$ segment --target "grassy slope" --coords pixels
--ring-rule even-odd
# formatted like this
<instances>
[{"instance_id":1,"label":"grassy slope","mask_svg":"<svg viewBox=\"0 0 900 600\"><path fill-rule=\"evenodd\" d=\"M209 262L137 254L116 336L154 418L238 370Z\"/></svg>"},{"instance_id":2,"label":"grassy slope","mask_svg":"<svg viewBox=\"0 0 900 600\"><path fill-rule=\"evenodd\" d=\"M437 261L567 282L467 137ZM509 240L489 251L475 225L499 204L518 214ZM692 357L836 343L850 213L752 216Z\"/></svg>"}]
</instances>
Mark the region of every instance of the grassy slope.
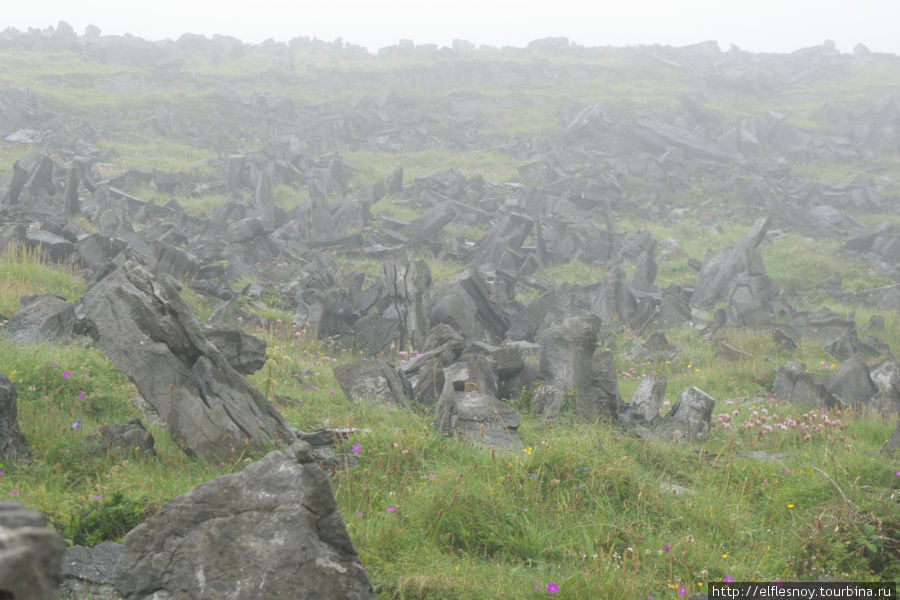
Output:
<instances>
[{"instance_id":1,"label":"grassy slope","mask_svg":"<svg viewBox=\"0 0 900 600\"><path fill-rule=\"evenodd\" d=\"M329 424L368 428L371 432L353 440L361 445L358 465L334 475L335 493L354 542L381 598L516 598L544 596L549 583L558 584L561 598L629 597L679 597L679 586L700 591L703 583L729 575L738 580L811 577L826 573L855 579L898 578L900 519L893 497L900 486L897 464L875 453L894 425L884 420L829 414L828 419L842 421L804 439L796 427L765 434L717 426L705 445L677 447L625 437L611 427L560 421L547 426L526 416L519 432L532 453L512 456L481 452L430 431L431 415L412 410L350 406L334 382L331 366L354 358L273 323L278 312L266 310L274 325L257 333L270 341L270 362L251 380L270 395L292 424L306 430ZM168 499L242 464L203 465L185 458L160 427L151 426L160 457L119 459L93 453L85 437L99 425L138 416L133 386L98 352L75 346L24 347L0 340L0 370L17 382L20 424L35 454L31 463L2 465L0 493L44 510L68 536L84 514L110 514L117 490L150 511ZM763 333L733 332L729 341L754 354L746 363L725 363L687 330L668 335L684 349L672 364L643 363L622 359L622 351L640 340L623 335L615 340L622 395L628 399L641 376L654 370L669 375L668 402L686 385L696 385L717 398L716 414L738 410L737 422L764 408L777 423L811 421L810 412L768 398L775 367L787 361L803 361L817 374L838 366L817 344L805 343L790 356L778 351ZM638 104L669 101L673 93L693 89L660 66L635 71L615 52L593 60L604 72L569 88L541 85L533 94L482 87L469 90L504 101L502 110L484 116L487 129L503 135L558 128L557 111L568 103L609 102ZM134 113L135 121L155 103L191 101L197 92L177 87L147 94L101 91L83 82L128 72L126 68L95 65L67 53L48 56L2 53L0 80L29 87L65 110L82 116L101 108L112 114ZM855 265L833 256L834 244L786 236L763 248L763 258L776 284L844 312L853 308L861 324L873 311L837 305L818 293L818 284L832 274L843 275L847 289L880 283ZM356 186L384 178L393 164L405 166L407 178L446 166L504 181L515 180L517 161L501 153L465 152L438 147L407 155L341 152L357 170ZM622 219L620 231L648 228L657 236L678 239L682 250L660 264L660 284L694 280L687 259L735 242L746 228L743 221L716 228L691 211L683 223L654 224ZM138 137L113 119L98 146L117 150L109 168L162 168L186 172L202 167L216 153L164 140ZM48 291L75 298L84 290L77 276L8 253L0 261L0 314L13 314L18 296ZM233 64L189 63L183 70L197 75L231 77L238 88L243 77L279 67L271 61L250 57ZM546 269L537 275L551 281L590 282L602 279L602 267L578 263ZM856 174L851 166L810 164L807 173L832 184ZM372 61L336 65L345 69L415 68L416 61ZM809 122L816 109L801 97L776 108L795 111L796 123ZM900 318L886 314L886 340L900 349ZM385 198L372 212L406 218L416 216ZM741 451L786 452L789 457L768 463L740 456ZM27 147L0 145L0 166L7 168ZM207 197L182 203L206 215L219 198ZM321 91L284 90L300 101L321 101ZM296 62L315 74L324 66L308 56ZM456 266L435 263L435 276L447 276ZM301 385L294 377L304 367L313 370ZM671 485L688 487L696 493L674 495ZM297 202L290 190L281 190L283 203ZM886 175L896 185L898 170L889 164ZM754 104L746 113L773 108ZM832 98L845 90L827 89Z\"/></svg>"}]
</instances>

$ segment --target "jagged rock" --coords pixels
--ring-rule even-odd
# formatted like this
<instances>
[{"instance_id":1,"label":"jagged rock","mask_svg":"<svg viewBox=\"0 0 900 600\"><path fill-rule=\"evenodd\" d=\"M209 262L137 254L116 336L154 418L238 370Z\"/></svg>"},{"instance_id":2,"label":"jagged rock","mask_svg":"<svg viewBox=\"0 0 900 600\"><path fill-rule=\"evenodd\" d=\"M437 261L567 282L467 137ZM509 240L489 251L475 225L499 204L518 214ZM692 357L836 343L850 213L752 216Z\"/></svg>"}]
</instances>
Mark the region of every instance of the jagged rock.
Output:
<instances>
[{"instance_id":1,"label":"jagged rock","mask_svg":"<svg viewBox=\"0 0 900 600\"><path fill-rule=\"evenodd\" d=\"M16 314L12 317L6 328L7 334L15 340L31 343L67 341L73 336L74 318L73 306L62 297L54 294L40 294L42 295L20 297Z\"/></svg>"},{"instance_id":2,"label":"jagged rock","mask_svg":"<svg viewBox=\"0 0 900 600\"><path fill-rule=\"evenodd\" d=\"M847 329L855 329L855 318L844 318L826 308L812 313L798 313L792 317L791 326L801 335L807 338L827 340L837 337Z\"/></svg>"},{"instance_id":3,"label":"jagged rock","mask_svg":"<svg viewBox=\"0 0 900 600\"><path fill-rule=\"evenodd\" d=\"M424 352L413 357L399 367L398 371L412 385L412 397L423 406L429 407L436 404L444 388L444 369L458 360L463 351L466 341L447 324L438 324L431 330L426 338L423 346Z\"/></svg>"},{"instance_id":4,"label":"jagged rock","mask_svg":"<svg viewBox=\"0 0 900 600\"><path fill-rule=\"evenodd\" d=\"M103 447L106 452L110 452L121 458L127 458L134 455L141 456L156 456L155 447L155 441L152 435L143 425L139 418L134 418L123 424L114 424L102 426L93 434L89 437Z\"/></svg>"},{"instance_id":5,"label":"jagged rock","mask_svg":"<svg viewBox=\"0 0 900 600\"><path fill-rule=\"evenodd\" d=\"M120 267L116 267L93 282L83 297L75 304L75 317L82 327L93 332L115 366L133 381L143 397L161 418L175 441L190 454L207 460L229 461L242 452L258 452L273 444L289 443L294 438L290 428L272 404L227 362L225 357L203 334L200 326L180 296L175 286L164 278L155 278L131 258Z\"/></svg>"},{"instance_id":6,"label":"jagged rock","mask_svg":"<svg viewBox=\"0 0 900 600\"><path fill-rule=\"evenodd\" d=\"M240 373L247 375L254 373L263 367L266 361L266 350L267 344L265 340L239 329L212 327L207 326L203 328L203 333L209 342L220 351L231 366Z\"/></svg>"},{"instance_id":7,"label":"jagged rock","mask_svg":"<svg viewBox=\"0 0 900 600\"><path fill-rule=\"evenodd\" d=\"M96 600L124 600L113 586L112 581L115 568L124 551L124 545L113 542L105 542L94 547L75 546L65 549L62 566L63 580L61 586L61 600L81 600L85 598Z\"/></svg>"},{"instance_id":8,"label":"jagged rock","mask_svg":"<svg viewBox=\"0 0 900 600\"><path fill-rule=\"evenodd\" d=\"M879 335L871 334L859 342L859 347L860 351L867 355L874 356L888 355L892 354L889 344Z\"/></svg>"},{"instance_id":9,"label":"jagged rock","mask_svg":"<svg viewBox=\"0 0 900 600\"><path fill-rule=\"evenodd\" d=\"M26 509L16 502L5 501L0 503L0 596L13 599L34 600L54 600L58 597L63 551L65 546L63 538L55 531L46 527L46 519L40 512Z\"/></svg>"},{"instance_id":10,"label":"jagged rock","mask_svg":"<svg viewBox=\"0 0 900 600\"><path fill-rule=\"evenodd\" d=\"M535 298L523 309L515 313L510 317L507 337L511 340L519 340L536 341L541 336L543 331L559 314L563 310L559 294L555 291L548 291Z\"/></svg>"},{"instance_id":11,"label":"jagged rock","mask_svg":"<svg viewBox=\"0 0 900 600\"><path fill-rule=\"evenodd\" d=\"M823 383L816 381L814 377L807 372L806 365L802 363L791 363L778 368L773 385L773 393L778 397L786 400L799 407L812 405L821 408L831 408L837 406L839 402Z\"/></svg>"},{"instance_id":12,"label":"jagged rock","mask_svg":"<svg viewBox=\"0 0 900 600\"><path fill-rule=\"evenodd\" d=\"M794 334L785 327L780 325L774 327L772 337L776 346L788 351L796 350L798 348L798 344L794 339Z\"/></svg>"},{"instance_id":13,"label":"jagged rock","mask_svg":"<svg viewBox=\"0 0 900 600\"><path fill-rule=\"evenodd\" d=\"M501 307L492 301L490 291L481 274L475 269L469 269L451 278L439 291L435 292L429 320L432 325L443 323L449 325L464 336L467 341L498 341L503 338L508 328L508 321Z\"/></svg>"},{"instance_id":14,"label":"jagged rock","mask_svg":"<svg viewBox=\"0 0 900 600\"><path fill-rule=\"evenodd\" d=\"M381 267L381 277L384 284L382 317L396 320L400 328L401 345L411 344L415 347L421 347L430 329L429 325L427 301L432 279L431 272L424 260L408 261L391 261L383 263Z\"/></svg>"},{"instance_id":15,"label":"jagged rock","mask_svg":"<svg viewBox=\"0 0 900 600\"><path fill-rule=\"evenodd\" d=\"M704 262L695 287L691 302L691 306L702 307L709 307L724 299L729 287L739 274L745 271L747 263L747 254L754 251L763 240L770 224L770 219L766 217L761 217L753 224L744 237L737 245L718 254L708 257Z\"/></svg>"},{"instance_id":16,"label":"jagged rock","mask_svg":"<svg viewBox=\"0 0 900 600\"><path fill-rule=\"evenodd\" d=\"M890 436L885 442L880 449L880 451L891 456L900 448L900 416L898 416L897 423L894 430Z\"/></svg>"},{"instance_id":17,"label":"jagged rock","mask_svg":"<svg viewBox=\"0 0 900 600\"><path fill-rule=\"evenodd\" d=\"M660 414L667 384L667 379L665 375L657 374L652 374L641 381L634 393L631 403L623 406L619 416L619 424L633 431L642 436L647 436L653 428L659 424L662 418Z\"/></svg>"},{"instance_id":18,"label":"jagged rock","mask_svg":"<svg viewBox=\"0 0 900 600\"><path fill-rule=\"evenodd\" d=\"M869 369L864 360L858 357L853 357L843 362L837 371L828 378L827 387L830 393L845 404L851 405L857 410L862 412L870 399L879 391L872 380Z\"/></svg>"},{"instance_id":19,"label":"jagged rock","mask_svg":"<svg viewBox=\"0 0 900 600\"><path fill-rule=\"evenodd\" d=\"M0 460L14 462L20 459L29 458L31 454L25 437L19 428L17 410L17 396L15 386L4 374L0 373Z\"/></svg>"},{"instance_id":20,"label":"jagged rock","mask_svg":"<svg viewBox=\"0 0 900 600\"><path fill-rule=\"evenodd\" d=\"M464 364L457 364L445 370L445 378L444 388L439 399L436 423L438 430L447 435L451 435L479 446L492 447L515 451L521 450L522 445L517 432L521 419L517 411L493 397L482 393L466 391L469 375L467 368Z\"/></svg>"},{"instance_id":21,"label":"jagged rock","mask_svg":"<svg viewBox=\"0 0 900 600\"><path fill-rule=\"evenodd\" d=\"M125 552L115 568L114 585L127 600L145 600L165 598L299 599L344 598L350 600L375 598L375 594L359 560L336 504L327 474L312 462L309 443L297 441L285 452L272 452L238 473L226 475L197 486L164 505L160 511L124 536Z\"/></svg>"},{"instance_id":22,"label":"jagged rock","mask_svg":"<svg viewBox=\"0 0 900 600\"><path fill-rule=\"evenodd\" d=\"M593 355L597 345L601 319L591 316L575 317L567 319L546 329L541 339L540 365L542 376L551 388L554 399L545 406L542 416L546 418L553 418L563 405L566 394L572 394L574 407L579 417L590 421L607 412L599 404L592 394L593 372Z\"/></svg>"},{"instance_id":23,"label":"jagged rock","mask_svg":"<svg viewBox=\"0 0 900 600\"><path fill-rule=\"evenodd\" d=\"M729 361L737 361L750 360L754 357L752 355L736 347L721 341L715 355Z\"/></svg>"},{"instance_id":24,"label":"jagged rock","mask_svg":"<svg viewBox=\"0 0 900 600\"><path fill-rule=\"evenodd\" d=\"M759 327L771 323L774 319L773 301L775 294L775 286L767 275L761 259L758 254L749 250L745 256L745 264L742 270L730 285L726 300L726 316L728 325L732 327Z\"/></svg>"},{"instance_id":25,"label":"jagged rock","mask_svg":"<svg viewBox=\"0 0 900 600\"><path fill-rule=\"evenodd\" d=\"M708 436L711 420L712 411L715 403L714 399L698 388L691 386L682 391L671 409L650 432L651 436L660 439L674 441L683 441L704 440Z\"/></svg>"},{"instance_id":26,"label":"jagged rock","mask_svg":"<svg viewBox=\"0 0 900 600\"><path fill-rule=\"evenodd\" d=\"M848 359L858 353L860 349L860 345L855 327L845 329L839 336L825 344L824 349L830 354L843 361Z\"/></svg>"},{"instance_id":27,"label":"jagged rock","mask_svg":"<svg viewBox=\"0 0 900 600\"><path fill-rule=\"evenodd\" d=\"M336 380L347 398L354 402L381 402L401 404L406 404L411 394L409 384L385 361L378 359L364 359L342 365L334 366L333 371Z\"/></svg>"},{"instance_id":28,"label":"jagged rock","mask_svg":"<svg viewBox=\"0 0 900 600\"><path fill-rule=\"evenodd\" d=\"M608 271L601 283L600 289L593 301L591 308L591 312L599 316L606 324L618 323L629 324L637 309L637 302L626 281L624 271L618 264Z\"/></svg>"}]
</instances>

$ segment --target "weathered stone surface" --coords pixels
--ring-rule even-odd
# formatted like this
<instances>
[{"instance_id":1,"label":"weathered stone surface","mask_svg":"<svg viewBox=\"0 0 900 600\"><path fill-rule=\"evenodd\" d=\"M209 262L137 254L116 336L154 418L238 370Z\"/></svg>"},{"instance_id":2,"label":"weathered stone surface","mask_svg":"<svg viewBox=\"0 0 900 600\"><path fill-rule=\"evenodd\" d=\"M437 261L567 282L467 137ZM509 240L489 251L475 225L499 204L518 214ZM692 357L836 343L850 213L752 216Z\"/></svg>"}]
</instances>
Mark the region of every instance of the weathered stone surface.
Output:
<instances>
[{"instance_id":1,"label":"weathered stone surface","mask_svg":"<svg viewBox=\"0 0 900 600\"><path fill-rule=\"evenodd\" d=\"M858 410L863 409L868 402L878 391L870 375L869 369L864 360L857 356L843 362L837 371L828 377L827 388L838 400L845 404L854 406Z\"/></svg>"},{"instance_id":2,"label":"weathered stone surface","mask_svg":"<svg viewBox=\"0 0 900 600\"><path fill-rule=\"evenodd\" d=\"M734 279L729 288L726 300L726 316L728 325L732 327L758 327L770 324L774 320L773 301L775 294L775 287L765 270L759 255L749 250L745 256L745 264L742 272Z\"/></svg>"},{"instance_id":3,"label":"weathered stone surface","mask_svg":"<svg viewBox=\"0 0 900 600\"><path fill-rule=\"evenodd\" d=\"M65 549L62 566L63 577L60 596L61 600L82 600L88 598L95 600L123 600L121 596L112 584L115 568L124 550L124 545L113 542L105 542L94 547L75 546Z\"/></svg>"},{"instance_id":4,"label":"weathered stone surface","mask_svg":"<svg viewBox=\"0 0 900 600\"><path fill-rule=\"evenodd\" d=\"M651 436L665 440L675 441L704 440L708 436L711 420L712 411L715 403L714 399L698 388L691 386L683 390L669 412L662 419L651 431Z\"/></svg>"},{"instance_id":5,"label":"weathered stone surface","mask_svg":"<svg viewBox=\"0 0 900 600\"><path fill-rule=\"evenodd\" d=\"M665 375L657 374L652 374L641 381L634 393L631 403L624 406L619 415L619 424L633 431L642 436L646 436L654 427L658 425L662 418L660 413L667 385L667 379Z\"/></svg>"},{"instance_id":6,"label":"weathered stone surface","mask_svg":"<svg viewBox=\"0 0 900 600\"><path fill-rule=\"evenodd\" d=\"M580 418L591 421L602 416L615 416L616 405L601 404L599 396L594 390L593 355L597 346L600 323L600 319L595 316L572 316L546 329L541 339L540 367L543 377L550 387L554 399L545 406L542 416L551 419L563 405L566 394L571 394L574 400L574 409Z\"/></svg>"},{"instance_id":7,"label":"weathered stone surface","mask_svg":"<svg viewBox=\"0 0 900 600\"><path fill-rule=\"evenodd\" d=\"M827 352L841 360L846 360L860 351L860 345L855 328L847 328L837 337L826 343L824 347Z\"/></svg>"},{"instance_id":8,"label":"weathered stone surface","mask_svg":"<svg viewBox=\"0 0 900 600\"><path fill-rule=\"evenodd\" d=\"M263 367L266 361L266 350L267 344L265 340L239 329L235 329L215 327L203 327L203 333L207 340L219 350L231 366L240 373L247 375L254 373Z\"/></svg>"},{"instance_id":9,"label":"weathered stone surface","mask_svg":"<svg viewBox=\"0 0 900 600\"><path fill-rule=\"evenodd\" d=\"M768 229L770 222L769 217L761 217L751 227L740 242L735 246L716 255L708 257L704 262L691 301L691 306L708 307L724 299L730 285L740 273L745 272L747 261L746 254L756 249L762 241Z\"/></svg>"},{"instance_id":10,"label":"weathered stone surface","mask_svg":"<svg viewBox=\"0 0 900 600\"><path fill-rule=\"evenodd\" d=\"M401 345L410 344L414 347L421 347L430 329L427 302L432 279L431 273L424 260L408 261L388 261L381 265L381 277L384 284L384 293L382 314L384 318L396 320L400 330Z\"/></svg>"},{"instance_id":11,"label":"weathered stone surface","mask_svg":"<svg viewBox=\"0 0 900 600\"><path fill-rule=\"evenodd\" d=\"M806 365L802 363L791 363L778 368L773 385L773 393L778 397L786 400L797 406L802 407L812 405L821 408L830 408L838 405L838 401L822 382L817 381L812 375L807 372Z\"/></svg>"},{"instance_id":12,"label":"weathered stone surface","mask_svg":"<svg viewBox=\"0 0 900 600\"><path fill-rule=\"evenodd\" d=\"M152 435L143 425L139 418L133 418L126 423L101 426L90 438L102 446L106 452L111 452L121 458L127 458L131 456L156 456L155 447L155 441Z\"/></svg>"},{"instance_id":13,"label":"weathered stone surface","mask_svg":"<svg viewBox=\"0 0 900 600\"><path fill-rule=\"evenodd\" d=\"M394 368L384 361L379 359L364 359L333 367L333 372L336 380L347 398L355 403L364 401L406 404L411 392L408 383L398 375Z\"/></svg>"},{"instance_id":14,"label":"weathered stone surface","mask_svg":"<svg viewBox=\"0 0 900 600\"><path fill-rule=\"evenodd\" d=\"M26 440L18 425L17 404L17 396L15 386L4 374L0 373L0 460L13 462L22 459L29 458L31 453Z\"/></svg>"},{"instance_id":15,"label":"weathered stone surface","mask_svg":"<svg viewBox=\"0 0 900 600\"><path fill-rule=\"evenodd\" d=\"M479 446L494 447L514 451L520 450L522 445L517 432L521 419L517 411L497 399L482 393L459 391L450 391L442 395L439 402L438 427L440 431ZM450 375L445 385L453 386Z\"/></svg>"},{"instance_id":16,"label":"weathered stone surface","mask_svg":"<svg viewBox=\"0 0 900 600\"><path fill-rule=\"evenodd\" d=\"M0 596L13 599L38 600L55 600L58 596L63 551L65 546L63 538L53 530L45 527L46 520L40 512L29 510L14 502L5 501L0 503Z\"/></svg>"},{"instance_id":17,"label":"weathered stone surface","mask_svg":"<svg viewBox=\"0 0 900 600\"><path fill-rule=\"evenodd\" d=\"M336 504L327 474L311 462L310 445L299 440L285 452L272 452L241 471L195 487L164 505L159 512L124 536L125 552L115 568L114 584L127 600L174 600L182 598L248 600L262 598L274 600L336 598L374 600L375 595L352 544Z\"/></svg>"},{"instance_id":18,"label":"weathered stone surface","mask_svg":"<svg viewBox=\"0 0 900 600\"><path fill-rule=\"evenodd\" d=\"M114 364L134 382L144 399L155 409L175 441L190 454L209 460L229 461L242 452L260 452L268 446L290 443L294 434L271 403L228 363L224 355L206 339L199 324L181 298L176 288L164 278L155 278L131 258L120 267L114 268L95 281L75 307L75 317L83 326L92 331Z\"/></svg>"},{"instance_id":19,"label":"weathered stone surface","mask_svg":"<svg viewBox=\"0 0 900 600\"><path fill-rule=\"evenodd\" d=\"M43 341L50 342L69 340L73 335L74 317L73 306L62 297L54 294L43 294L34 296L22 296L19 300L17 312L11 319L6 328L7 333L14 339L25 342L34 343Z\"/></svg>"},{"instance_id":20,"label":"weathered stone surface","mask_svg":"<svg viewBox=\"0 0 900 600\"><path fill-rule=\"evenodd\" d=\"M430 314L430 324L435 325L441 323L449 325L464 336L467 341L476 341L485 340L494 342L502 339L508 328L508 322L503 310L491 299L490 291L484 279L476 269L470 269L453 277L435 294Z\"/></svg>"}]
</instances>

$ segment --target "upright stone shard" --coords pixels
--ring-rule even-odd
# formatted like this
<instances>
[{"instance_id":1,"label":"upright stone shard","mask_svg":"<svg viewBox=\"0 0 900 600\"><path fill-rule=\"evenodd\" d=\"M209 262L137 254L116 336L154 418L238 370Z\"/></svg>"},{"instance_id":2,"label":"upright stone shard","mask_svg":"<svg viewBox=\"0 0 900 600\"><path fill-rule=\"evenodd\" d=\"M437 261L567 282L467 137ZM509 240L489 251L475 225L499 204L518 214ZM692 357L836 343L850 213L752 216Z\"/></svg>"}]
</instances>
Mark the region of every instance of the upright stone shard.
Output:
<instances>
[{"instance_id":1,"label":"upright stone shard","mask_svg":"<svg viewBox=\"0 0 900 600\"><path fill-rule=\"evenodd\" d=\"M17 396L15 386L4 374L0 374L0 461L16 461L21 458L30 458L30 450L18 424L17 413Z\"/></svg>"},{"instance_id":2,"label":"upright stone shard","mask_svg":"<svg viewBox=\"0 0 900 600\"><path fill-rule=\"evenodd\" d=\"M165 277L155 278L135 260L129 259L93 282L86 293L75 305L75 318L86 331L91 331L117 368L132 380L143 397L165 423L174 440L190 455L213 461L232 461L244 453L260 453L271 447L290 443L295 436L275 407L239 373L230 365L228 359L204 335L200 325L181 298L175 285Z\"/></svg>"}]
</instances>

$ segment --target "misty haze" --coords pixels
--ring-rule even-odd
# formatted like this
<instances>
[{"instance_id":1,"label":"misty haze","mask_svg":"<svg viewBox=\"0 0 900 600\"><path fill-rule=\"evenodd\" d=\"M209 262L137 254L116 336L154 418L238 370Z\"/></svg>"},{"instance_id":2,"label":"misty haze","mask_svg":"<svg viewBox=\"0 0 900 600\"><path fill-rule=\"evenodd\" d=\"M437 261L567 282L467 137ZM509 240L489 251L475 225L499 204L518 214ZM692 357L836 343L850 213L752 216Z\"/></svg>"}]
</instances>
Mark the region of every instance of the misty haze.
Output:
<instances>
[{"instance_id":1,"label":"misty haze","mask_svg":"<svg viewBox=\"0 0 900 600\"><path fill-rule=\"evenodd\" d=\"M416 31L417 11L382 27L361 12L341 17L347 35L285 35L288 30L328 32L327 10L303 26L296 15L267 8L258 22L233 9L213 13L201 33L162 31L154 40L81 22L0 30L0 598L96 600L266 599L766 598L777 592L889 598L900 575L900 62L867 2L839 32L835 5L795 30L802 11L786 6L765 41L766 22L752 7L720 45L712 28L736 18L715 12L655 43L638 36L638 19L623 9L601 25L596 9L571 13L572 33L506 44L536 27L564 29L525 7L506 31L497 7L485 7L484 30L472 39L448 31L470 13L437 3L431 24ZM782 48L833 25L841 43L826 38ZM671 8L649 11L644 36L657 29ZM762 53L742 49L739 38L752 28ZM632 22L627 42L601 32ZM163 26L131 14L138 34Z\"/></svg>"}]
</instances>

